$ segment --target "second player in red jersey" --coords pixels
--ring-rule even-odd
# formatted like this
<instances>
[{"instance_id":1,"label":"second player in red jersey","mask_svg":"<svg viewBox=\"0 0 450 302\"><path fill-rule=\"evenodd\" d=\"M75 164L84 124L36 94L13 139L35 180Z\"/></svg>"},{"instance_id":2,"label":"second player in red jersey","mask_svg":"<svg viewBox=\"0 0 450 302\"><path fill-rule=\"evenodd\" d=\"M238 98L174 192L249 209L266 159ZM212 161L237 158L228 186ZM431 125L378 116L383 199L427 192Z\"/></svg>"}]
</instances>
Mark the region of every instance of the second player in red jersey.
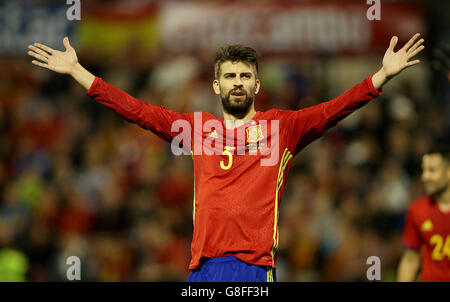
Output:
<instances>
[{"instance_id":1,"label":"second player in red jersey","mask_svg":"<svg viewBox=\"0 0 450 302\"><path fill-rule=\"evenodd\" d=\"M399 266L398 281L415 281L421 268L419 281L441 281L450 282L450 165L448 155L442 151L431 151L423 157L423 164L422 180L428 195L417 200L411 204L407 214L402 242L406 249Z\"/></svg>"}]
</instances>

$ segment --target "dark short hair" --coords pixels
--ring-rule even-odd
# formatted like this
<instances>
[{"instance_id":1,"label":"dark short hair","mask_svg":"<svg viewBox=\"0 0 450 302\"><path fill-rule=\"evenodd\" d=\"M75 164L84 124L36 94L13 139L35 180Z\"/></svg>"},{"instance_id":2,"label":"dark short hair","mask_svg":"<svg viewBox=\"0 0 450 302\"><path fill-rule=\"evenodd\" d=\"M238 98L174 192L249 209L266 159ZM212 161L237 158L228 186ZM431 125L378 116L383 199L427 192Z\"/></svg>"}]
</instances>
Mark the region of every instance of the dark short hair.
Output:
<instances>
[{"instance_id":1,"label":"dark short hair","mask_svg":"<svg viewBox=\"0 0 450 302\"><path fill-rule=\"evenodd\" d=\"M432 146L429 151L425 153L428 154L437 154L441 155L444 160L448 163L450 163L450 148L448 145L440 144L438 145Z\"/></svg>"},{"instance_id":2,"label":"dark short hair","mask_svg":"<svg viewBox=\"0 0 450 302\"><path fill-rule=\"evenodd\" d=\"M258 73L258 54L253 48L239 44L234 45L229 45L224 47L220 47L216 54L215 60L214 71L215 78L218 79L220 76L220 68L221 64L227 61L236 62L246 62L254 65L255 67L256 73Z\"/></svg>"}]
</instances>

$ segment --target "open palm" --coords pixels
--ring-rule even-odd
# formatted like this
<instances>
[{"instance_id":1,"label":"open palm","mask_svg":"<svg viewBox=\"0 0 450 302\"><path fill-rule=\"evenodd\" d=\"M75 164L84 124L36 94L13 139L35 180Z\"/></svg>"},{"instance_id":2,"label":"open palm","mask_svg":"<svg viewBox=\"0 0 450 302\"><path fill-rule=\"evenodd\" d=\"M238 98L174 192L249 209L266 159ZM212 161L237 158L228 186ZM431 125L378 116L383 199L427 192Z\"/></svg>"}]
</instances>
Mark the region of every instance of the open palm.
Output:
<instances>
[{"instance_id":1,"label":"open palm","mask_svg":"<svg viewBox=\"0 0 450 302\"><path fill-rule=\"evenodd\" d=\"M415 56L424 49L423 43L424 39L421 39L416 42L420 35L421 34L415 34L401 49L396 52L394 50L399 38L395 36L391 38L390 44L384 56L382 64L385 73L388 78L394 76L406 68L417 64L421 61L417 60L410 60Z\"/></svg>"},{"instance_id":2,"label":"open palm","mask_svg":"<svg viewBox=\"0 0 450 302\"><path fill-rule=\"evenodd\" d=\"M32 63L38 66L43 67L56 72L64 74L70 74L73 69L78 63L78 59L75 51L70 44L68 38L64 37L63 43L65 48L64 52L53 49L45 45L39 43L35 43L28 46L29 49L28 54L33 57L37 59L32 61Z\"/></svg>"}]
</instances>

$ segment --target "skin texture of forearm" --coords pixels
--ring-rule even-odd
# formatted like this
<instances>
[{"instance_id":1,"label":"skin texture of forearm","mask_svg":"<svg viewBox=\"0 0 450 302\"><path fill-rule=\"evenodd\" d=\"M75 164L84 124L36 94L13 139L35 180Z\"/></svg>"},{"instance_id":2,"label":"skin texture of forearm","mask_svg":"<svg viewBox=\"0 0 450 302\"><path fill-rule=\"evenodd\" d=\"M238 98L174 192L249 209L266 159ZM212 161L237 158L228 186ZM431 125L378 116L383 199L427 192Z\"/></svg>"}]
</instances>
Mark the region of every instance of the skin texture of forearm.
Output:
<instances>
[{"instance_id":1,"label":"skin texture of forearm","mask_svg":"<svg viewBox=\"0 0 450 302\"><path fill-rule=\"evenodd\" d=\"M388 80L386 76L383 68L380 69L380 70L373 75L372 80L373 85L375 89L379 90Z\"/></svg>"},{"instance_id":2,"label":"skin texture of forearm","mask_svg":"<svg viewBox=\"0 0 450 302\"><path fill-rule=\"evenodd\" d=\"M75 80L79 83L87 90L90 88L95 79L95 76L78 63L77 63L70 74Z\"/></svg>"},{"instance_id":3,"label":"skin texture of forearm","mask_svg":"<svg viewBox=\"0 0 450 302\"><path fill-rule=\"evenodd\" d=\"M417 256L411 257L411 255L403 255L398 270L397 281L400 282L412 282L416 281L417 275L419 268L420 264L420 260Z\"/></svg>"}]
</instances>

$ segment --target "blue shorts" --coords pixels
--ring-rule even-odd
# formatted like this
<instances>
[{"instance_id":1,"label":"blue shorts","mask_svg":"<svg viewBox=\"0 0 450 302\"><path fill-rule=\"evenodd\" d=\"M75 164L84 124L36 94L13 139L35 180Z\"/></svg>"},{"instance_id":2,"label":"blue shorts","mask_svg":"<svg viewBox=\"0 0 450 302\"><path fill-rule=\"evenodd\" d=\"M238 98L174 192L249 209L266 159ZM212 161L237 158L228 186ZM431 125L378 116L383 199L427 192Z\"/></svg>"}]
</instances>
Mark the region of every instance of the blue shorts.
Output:
<instances>
[{"instance_id":1,"label":"blue shorts","mask_svg":"<svg viewBox=\"0 0 450 302\"><path fill-rule=\"evenodd\" d=\"M276 276L275 269L269 266L263 266L248 264L240 260L233 256L225 256L227 257L211 258L207 259L200 267L191 271L188 281L191 282L276 282Z\"/></svg>"}]
</instances>

